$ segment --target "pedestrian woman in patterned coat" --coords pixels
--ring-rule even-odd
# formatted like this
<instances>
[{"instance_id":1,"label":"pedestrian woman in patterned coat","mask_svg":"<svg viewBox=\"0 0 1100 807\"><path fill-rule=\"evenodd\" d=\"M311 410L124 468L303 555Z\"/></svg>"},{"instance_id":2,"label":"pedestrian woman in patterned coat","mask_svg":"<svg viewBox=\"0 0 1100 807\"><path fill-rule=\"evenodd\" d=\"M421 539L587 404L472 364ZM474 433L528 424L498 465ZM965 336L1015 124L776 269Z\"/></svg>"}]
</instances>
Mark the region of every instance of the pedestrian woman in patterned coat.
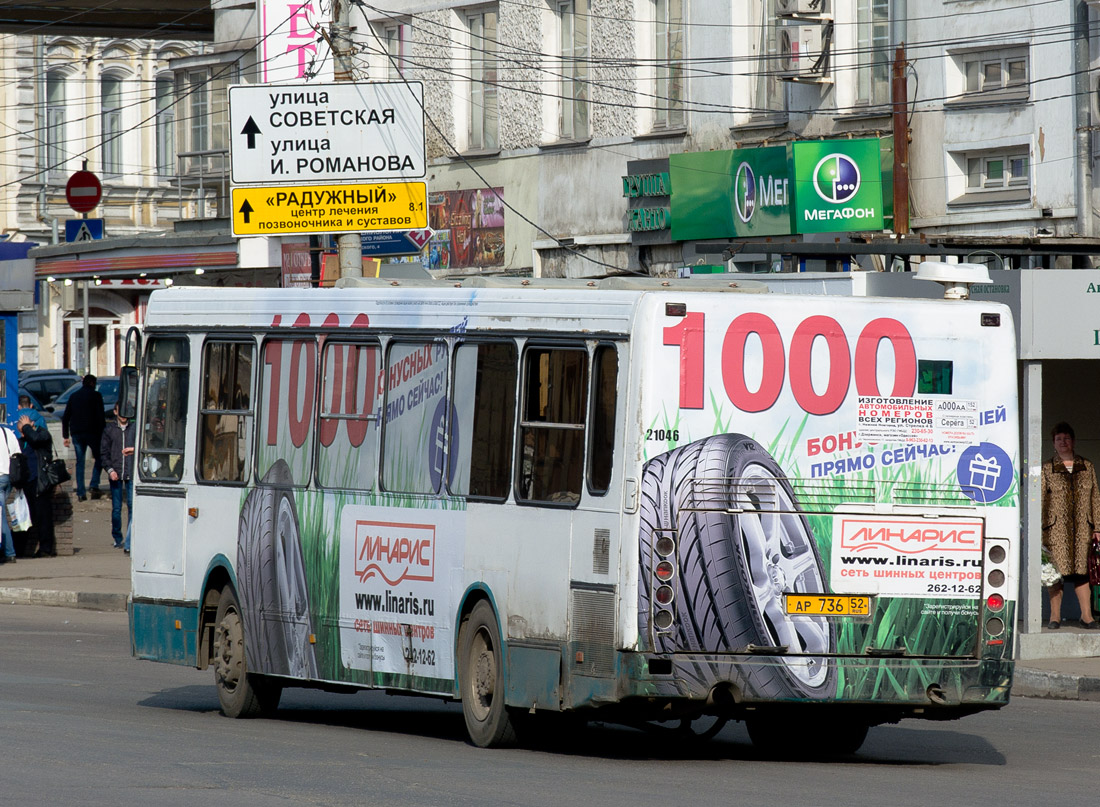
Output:
<instances>
[{"instance_id":1,"label":"pedestrian woman in patterned coat","mask_svg":"<svg viewBox=\"0 0 1100 807\"><path fill-rule=\"evenodd\" d=\"M1087 629L1100 629L1100 624L1092 614L1087 562L1091 540L1095 536L1100 539L1100 492L1093 464L1074 452L1075 434L1069 423L1060 422L1051 430L1056 455L1042 465L1042 544L1050 552L1051 560L1063 579L1048 588L1050 601L1050 629L1060 628L1064 582L1072 584L1080 604L1081 626Z\"/></svg>"}]
</instances>

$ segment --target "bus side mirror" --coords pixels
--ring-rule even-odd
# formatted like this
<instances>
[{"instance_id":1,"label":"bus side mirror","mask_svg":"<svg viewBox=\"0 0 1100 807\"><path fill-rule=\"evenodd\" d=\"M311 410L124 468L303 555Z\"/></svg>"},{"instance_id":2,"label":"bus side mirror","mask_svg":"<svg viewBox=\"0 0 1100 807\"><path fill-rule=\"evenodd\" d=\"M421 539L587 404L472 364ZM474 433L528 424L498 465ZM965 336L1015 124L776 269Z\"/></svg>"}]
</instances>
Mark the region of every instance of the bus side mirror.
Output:
<instances>
[{"instance_id":1,"label":"bus side mirror","mask_svg":"<svg viewBox=\"0 0 1100 807\"><path fill-rule=\"evenodd\" d=\"M119 395L117 404L119 415L128 419L135 419L137 412L138 372L137 367L123 367L120 372L119 387Z\"/></svg>"}]
</instances>

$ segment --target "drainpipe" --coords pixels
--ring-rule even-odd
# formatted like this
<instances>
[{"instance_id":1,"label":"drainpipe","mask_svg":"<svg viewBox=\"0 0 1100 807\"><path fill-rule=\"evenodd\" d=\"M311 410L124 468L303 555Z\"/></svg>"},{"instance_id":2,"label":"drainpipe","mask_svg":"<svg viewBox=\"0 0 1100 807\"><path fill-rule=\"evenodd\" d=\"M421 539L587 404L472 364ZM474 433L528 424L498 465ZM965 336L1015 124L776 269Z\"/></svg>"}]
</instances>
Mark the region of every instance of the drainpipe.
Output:
<instances>
[{"instance_id":1,"label":"drainpipe","mask_svg":"<svg viewBox=\"0 0 1100 807\"><path fill-rule=\"evenodd\" d=\"M1089 67L1089 10L1085 0L1078 0L1075 7L1074 70L1076 153L1076 203L1077 209L1076 234L1081 237L1090 237L1093 232L1093 216L1090 142L1091 138L1090 119Z\"/></svg>"}]
</instances>

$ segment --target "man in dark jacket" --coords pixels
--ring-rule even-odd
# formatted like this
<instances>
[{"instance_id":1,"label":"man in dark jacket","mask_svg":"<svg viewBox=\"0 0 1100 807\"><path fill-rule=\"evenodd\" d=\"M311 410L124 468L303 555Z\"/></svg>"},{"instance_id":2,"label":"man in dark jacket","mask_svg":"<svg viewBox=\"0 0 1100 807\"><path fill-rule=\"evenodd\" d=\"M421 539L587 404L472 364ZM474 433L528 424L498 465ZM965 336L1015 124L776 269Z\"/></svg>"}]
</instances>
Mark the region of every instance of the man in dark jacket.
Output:
<instances>
[{"instance_id":1,"label":"man in dark jacket","mask_svg":"<svg viewBox=\"0 0 1100 807\"><path fill-rule=\"evenodd\" d=\"M93 500L100 497L101 458L100 449L102 434L105 425L104 404L102 396L96 389L97 379L93 374L86 374L83 379L82 387L71 395L66 405L62 420L62 432L65 447L70 447L70 439L75 452L76 490L78 501L86 501L84 472L86 452L90 448L94 458L90 490Z\"/></svg>"},{"instance_id":2,"label":"man in dark jacket","mask_svg":"<svg viewBox=\"0 0 1100 807\"><path fill-rule=\"evenodd\" d=\"M125 498L128 523L132 518L133 472L136 431L134 424L119 414L117 404L114 409L115 419L108 423L104 429L100 448L103 465L109 477L112 502L112 535L115 548L123 548L129 553L129 544L124 539L121 527L121 514L123 499ZM126 538L130 537L128 528Z\"/></svg>"},{"instance_id":3,"label":"man in dark jacket","mask_svg":"<svg viewBox=\"0 0 1100 807\"><path fill-rule=\"evenodd\" d=\"M22 438L23 453L28 459L29 477L23 488L31 513L32 524L37 534L38 548L35 557L56 557L53 509L53 485L48 482L43 471L53 459L52 438L46 426L37 426L28 414L22 414L17 421L16 426Z\"/></svg>"}]
</instances>

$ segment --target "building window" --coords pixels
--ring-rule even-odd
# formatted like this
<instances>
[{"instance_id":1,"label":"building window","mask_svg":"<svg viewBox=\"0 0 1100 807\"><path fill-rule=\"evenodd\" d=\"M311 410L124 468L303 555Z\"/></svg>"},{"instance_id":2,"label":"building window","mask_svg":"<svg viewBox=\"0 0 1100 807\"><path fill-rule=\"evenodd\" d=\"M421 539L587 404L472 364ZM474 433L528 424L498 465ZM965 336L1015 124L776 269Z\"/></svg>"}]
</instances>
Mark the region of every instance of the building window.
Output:
<instances>
[{"instance_id":1,"label":"building window","mask_svg":"<svg viewBox=\"0 0 1100 807\"><path fill-rule=\"evenodd\" d=\"M953 103L971 104L976 103L988 104L1027 100L1029 96L1029 69L1027 48L1014 48L966 52L953 57L961 77L962 94Z\"/></svg>"},{"instance_id":2,"label":"building window","mask_svg":"<svg viewBox=\"0 0 1100 807\"><path fill-rule=\"evenodd\" d=\"M782 69L779 52L779 34L776 13L776 0L764 0L763 6L764 16L758 27L756 86L755 110L756 114L784 111L786 107L785 100L785 86L778 76Z\"/></svg>"},{"instance_id":3,"label":"building window","mask_svg":"<svg viewBox=\"0 0 1100 807\"><path fill-rule=\"evenodd\" d=\"M406 55L409 44L409 25L402 23L388 26L383 29L383 38L387 54L386 73L389 80L399 80L407 75Z\"/></svg>"},{"instance_id":4,"label":"building window","mask_svg":"<svg viewBox=\"0 0 1100 807\"><path fill-rule=\"evenodd\" d=\"M1027 187L1029 183L1029 157L1026 152L1006 153L1000 152L967 157L967 192L990 190L999 190L1014 187Z\"/></svg>"},{"instance_id":5,"label":"building window","mask_svg":"<svg viewBox=\"0 0 1100 807\"><path fill-rule=\"evenodd\" d=\"M683 60L684 56L684 15L683 0L655 0L655 64L656 76L654 106L655 110L654 125L658 128L682 128L685 124L685 89Z\"/></svg>"},{"instance_id":6,"label":"building window","mask_svg":"<svg viewBox=\"0 0 1100 807\"><path fill-rule=\"evenodd\" d=\"M1030 156L1026 147L1017 147L1012 149L987 150L955 154L954 161L963 177L959 186L964 191L949 201L953 205L983 205L1026 202L1031 199L1030 172Z\"/></svg>"},{"instance_id":7,"label":"building window","mask_svg":"<svg viewBox=\"0 0 1100 807\"><path fill-rule=\"evenodd\" d=\"M889 0L857 0L857 48L858 60L857 83L858 100L862 103L873 105L881 105L889 102L891 85L891 66L889 16Z\"/></svg>"},{"instance_id":8,"label":"building window","mask_svg":"<svg viewBox=\"0 0 1100 807\"><path fill-rule=\"evenodd\" d=\"M175 157L176 153L175 142L175 91L174 82L169 78L158 78L155 85L156 123L156 154L158 175L163 178L176 174Z\"/></svg>"},{"instance_id":9,"label":"building window","mask_svg":"<svg viewBox=\"0 0 1100 807\"><path fill-rule=\"evenodd\" d=\"M238 81L237 65L217 64L205 68L191 70L177 76L175 99L182 119L177 129L179 154L188 155L177 167L186 175L202 172L209 176L228 173L228 87ZM195 152L215 152L196 157Z\"/></svg>"},{"instance_id":10,"label":"building window","mask_svg":"<svg viewBox=\"0 0 1100 807\"><path fill-rule=\"evenodd\" d=\"M116 177L123 173L122 159L123 149L122 102L122 79L116 76L106 75L101 78L101 154L102 170L105 176Z\"/></svg>"},{"instance_id":11,"label":"building window","mask_svg":"<svg viewBox=\"0 0 1100 807\"><path fill-rule=\"evenodd\" d=\"M66 95L64 74L57 70L48 72L46 82L46 116L44 154L45 162L44 166L50 175L58 176L64 173L65 162Z\"/></svg>"},{"instance_id":12,"label":"building window","mask_svg":"<svg viewBox=\"0 0 1100 807\"><path fill-rule=\"evenodd\" d=\"M469 95L470 111L470 120L468 132L468 147L473 150L495 150L499 149L498 130L497 52L497 11L485 11L468 17L469 43L469 55L471 67L471 78Z\"/></svg>"},{"instance_id":13,"label":"building window","mask_svg":"<svg viewBox=\"0 0 1100 807\"><path fill-rule=\"evenodd\" d=\"M559 46L561 58L561 74L559 117L559 134L562 139L580 140L587 138L589 131L588 77L589 39L589 13L587 0L566 0L557 4L557 13L559 28Z\"/></svg>"}]
</instances>

